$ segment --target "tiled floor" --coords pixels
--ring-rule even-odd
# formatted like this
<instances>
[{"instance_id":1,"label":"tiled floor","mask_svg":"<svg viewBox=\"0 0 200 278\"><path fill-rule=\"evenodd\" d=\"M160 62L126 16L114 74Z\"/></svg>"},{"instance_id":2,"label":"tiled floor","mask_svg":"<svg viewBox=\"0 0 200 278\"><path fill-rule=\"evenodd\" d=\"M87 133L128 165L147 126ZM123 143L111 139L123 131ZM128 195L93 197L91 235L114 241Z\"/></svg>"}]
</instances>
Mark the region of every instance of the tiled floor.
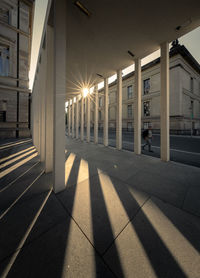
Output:
<instances>
[{"instance_id":1,"label":"tiled floor","mask_svg":"<svg viewBox=\"0 0 200 278\"><path fill-rule=\"evenodd\" d=\"M66 138L66 190L57 194L53 194L51 175L44 175L38 156L31 159L0 179L0 277L56 277L90 278L101 277L124 277L149 278L153 277L166 278L187 277L200 278L200 181L200 169L170 162L165 163L156 158L144 156L137 156L132 153L81 142ZM20 146L11 153L6 152L7 156L20 151ZM23 149L29 148L32 144L28 143L23 145ZM15 165L25 157L10 164Z\"/></svg>"}]
</instances>

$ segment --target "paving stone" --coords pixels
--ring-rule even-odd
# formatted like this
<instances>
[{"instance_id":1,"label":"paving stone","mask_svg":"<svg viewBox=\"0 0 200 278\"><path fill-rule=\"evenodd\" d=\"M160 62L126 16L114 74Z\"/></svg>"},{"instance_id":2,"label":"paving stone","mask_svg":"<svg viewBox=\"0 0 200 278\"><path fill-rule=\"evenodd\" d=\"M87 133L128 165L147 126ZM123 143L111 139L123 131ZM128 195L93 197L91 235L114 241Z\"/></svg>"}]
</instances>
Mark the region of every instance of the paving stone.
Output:
<instances>
[{"instance_id":1,"label":"paving stone","mask_svg":"<svg viewBox=\"0 0 200 278\"><path fill-rule=\"evenodd\" d=\"M6 186L0 189L0 214L5 210L30 186L39 175L43 172L43 168L41 164L39 163L38 163L29 171L20 177L13 183L9 186L6 187Z\"/></svg>"},{"instance_id":2,"label":"paving stone","mask_svg":"<svg viewBox=\"0 0 200 278\"><path fill-rule=\"evenodd\" d=\"M5 176L0 179L0 189L4 188L6 186L11 182L12 182L29 169L33 166L40 161L39 158L39 156L36 156L24 164L14 170Z\"/></svg>"},{"instance_id":3,"label":"paving stone","mask_svg":"<svg viewBox=\"0 0 200 278\"><path fill-rule=\"evenodd\" d=\"M8 211L6 215L0 220L0 260L13 253L17 248L33 221L41 207L44 203L48 192L47 192L37 195L32 198L24 200L20 200L12 209ZM43 209L38 217L31 234L26 242L31 241L39 236L44 232L57 223L62 221L66 216L66 212L57 200L53 193L51 194L46 203Z\"/></svg>"},{"instance_id":4,"label":"paving stone","mask_svg":"<svg viewBox=\"0 0 200 278\"><path fill-rule=\"evenodd\" d=\"M89 179L68 188L63 192L57 194L57 196L90 240L98 251L102 253L106 250L115 238L135 215L138 210L148 198L147 194L141 193L134 189L130 189L123 183L119 180L112 178L105 174L97 171L97 175L90 177Z\"/></svg>"},{"instance_id":5,"label":"paving stone","mask_svg":"<svg viewBox=\"0 0 200 278\"><path fill-rule=\"evenodd\" d=\"M181 207L183 203L186 191L188 187L188 185L187 181L184 181L180 182L180 180L176 180L163 177L162 172L160 172L160 174L151 173L146 171L147 170L140 170L139 172L128 179L125 181L132 187L134 187L149 194L157 197L178 207Z\"/></svg>"},{"instance_id":6,"label":"paving stone","mask_svg":"<svg viewBox=\"0 0 200 278\"><path fill-rule=\"evenodd\" d=\"M101 277L110 278L115 277L101 259L95 252L92 246L74 222L68 217L65 221L55 226L36 240L27 245L20 251L9 272L7 278L14 278L18 277L23 278L47 277L52 278L58 277L67 278L77 278L75 277L83 278L87 277L88 278ZM2 262L0 268L1 274L6 268L13 257L10 257Z\"/></svg>"},{"instance_id":7,"label":"paving stone","mask_svg":"<svg viewBox=\"0 0 200 278\"><path fill-rule=\"evenodd\" d=\"M199 233L200 235L200 220L182 211L155 198L148 201L133 220L119 236L116 240L114 246L112 246L104 256L104 258L110 267L114 269L115 273L119 277L155 278L156 277L169 278L174 277L179 278L198 278L200 271L200 258L199 254L200 242ZM116 249L120 257L121 266L118 266L116 258ZM190 233L190 237L186 236Z\"/></svg>"},{"instance_id":8,"label":"paving stone","mask_svg":"<svg viewBox=\"0 0 200 278\"><path fill-rule=\"evenodd\" d=\"M196 185L192 185L188 190L185 198L184 203L182 208L187 211L196 215L200 216L200 184ZM197 183L200 183L200 180L198 180Z\"/></svg>"}]
</instances>

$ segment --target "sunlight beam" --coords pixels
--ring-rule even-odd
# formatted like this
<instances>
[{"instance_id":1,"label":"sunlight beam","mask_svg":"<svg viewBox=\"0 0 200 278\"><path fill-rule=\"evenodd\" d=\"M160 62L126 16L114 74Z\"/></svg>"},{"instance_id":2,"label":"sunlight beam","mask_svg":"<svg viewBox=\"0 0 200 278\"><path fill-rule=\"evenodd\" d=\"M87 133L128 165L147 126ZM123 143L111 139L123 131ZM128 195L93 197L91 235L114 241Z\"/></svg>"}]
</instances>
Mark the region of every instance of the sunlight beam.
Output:
<instances>
[{"instance_id":1,"label":"sunlight beam","mask_svg":"<svg viewBox=\"0 0 200 278\"><path fill-rule=\"evenodd\" d=\"M16 157L15 158L4 163L0 165L0 169L1 169L15 162L16 161L20 160L22 158L35 152L36 150L33 146L32 148L32 150L21 155ZM34 151L33 149L34 148Z\"/></svg>"},{"instance_id":2,"label":"sunlight beam","mask_svg":"<svg viewBox=\"0 0 200 278\"><path fill-rule=\"evenodd\" d=\"M47 195L44 200L37 213L33 219L26 232L24 236L20 242L17 248L15 249L17 250L13 255L10 260L2 274L1 278L6 278L12 267L15 262L15 261L17 257L24 245L24 244L33 228L44 207L47 202L52 191L52 188L47 194Z\"/></svg>"},{"instance_id":3,"label":"sunlight beam","mask_svg":"<svg viewBox=\"0 0 200 278\"><path fill-rule=\"evenodd\" d=\"M72 153L71 152L65 163L65 184L66 186L68 181L73 165L74 161L76 157L76 155ZM66 149L65 152L67 152Z\"/></svg>"},{"instance_id":4,"label":"sunlight beam","mask_svg":"<svg viewBox=\"0 0 200 278\"><path fill-rule=\"evenodd\" d=\"M74 220L78 223L83 223L83 226L81 226L82 231L87 231L85 235L89 241L93 236L92 216L91 211L90 190L89 169L87 161L81 159L78 174L76 185L73 185L76 187L75 192L74 200L71 214ZM63 266L63 272L61 277L65 278L67 272L66 268L70 269L73 264L73 258L71 254L75 253L74 252L74 248L75 236L77 232L77 226L72 219L70 225L67 244ZM94 249L92 247L89 252L91 252L87 259L87 278L93 278L96 276L95 259ZM80 245L76 245L76 251L79 256L82 257L86 256L85 250ZM80 264L83 262L79 262ZM84 222L83 220L84 217Z\"/></svg>"},{"instance_id":5,"label":"sunlight beam","mask_svg":"<svg viewBox=\"0 0 200 278\"><path fill-rule=\"evenodd\" d=\"M113 235L115 239L115 244L118 251L119 256L124 275L124 277L130 277L130 264L132 264L133 256L132 251L134 254L137 249L137 258L143 257L143 267L149 270L151 277L157 277L144 248L136 232L133 227L130 223L130 219L122 203L110 178L108 175L104 174L98 169L99 179L105 202L109 217L111 225ZM132 230L132 235L135 239L135 246L134 250L129 248L129 242L127 242L127 249L121 241L117 239L118 237L127 225ZM123 252L124 253L125 248L127 253L130 249L130 254L128 255L126 260L122 259L124 258ZM124 226L119 229L119 216L124 222ZM139 258L138 264L137 264L140 269L141 267L141 262Z\"/></svg>"},{"instance_id":6,"label":"sunlight beam","mask_svg":"<svg viewBox=\"0 0 200 278\"><path fill-rule=\"evenodd\" d=\"M19 167L32 159L38 155L37 151L36 153L35 153L27 158L25 159L24 159L16 164L7 169L0 173L0 178L4 177L5 176Z\"/></svg>"},{"instance_id":7,"label":"sunlight beam","mask_svg":"<svg viewBox=\"0 0 200 278\"><path fill-rule=\"evenodd\" d=\"M10 159L21 154L26 152L36 147L33 146L31 147L26 149L13 154L9 156L5 157L1 159L0 158L0 163L1 163Z\"/></svg>"}]
</instances>

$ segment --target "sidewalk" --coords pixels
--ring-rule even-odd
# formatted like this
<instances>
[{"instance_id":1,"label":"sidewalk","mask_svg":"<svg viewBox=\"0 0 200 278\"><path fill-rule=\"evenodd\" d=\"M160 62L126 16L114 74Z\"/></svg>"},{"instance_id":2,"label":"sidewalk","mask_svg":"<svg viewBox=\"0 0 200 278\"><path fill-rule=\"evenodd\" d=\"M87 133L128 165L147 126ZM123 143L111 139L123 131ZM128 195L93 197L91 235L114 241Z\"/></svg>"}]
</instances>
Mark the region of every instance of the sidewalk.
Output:
<instances>
[{"instance_id":1,"label":"sidewalk","mask_svg":"<svg viewBox=\"0 0 200 278\"><path fill-rule=\"evenodd\" d=\"M139 156L127 151L118 151L112 148L106 148L101 145L90 144L66 138L66 190L58 194L53 194L51 176L43 174L42 165L39 163L23 176L8 186L0 181L0 189L7 188L0 192L0 277L17 277L24 278L31 277L80 278L110 277L163 278L200 278L200 272L200 169L172 162L165 163L156 158L143 155ZM27 189L23 196L8 210L13 201ZM15 170L6 178L12 183L12 175L16 176ZM18 168L23 167L28 167L24 164Z\"/></svg>"}]
</instances>

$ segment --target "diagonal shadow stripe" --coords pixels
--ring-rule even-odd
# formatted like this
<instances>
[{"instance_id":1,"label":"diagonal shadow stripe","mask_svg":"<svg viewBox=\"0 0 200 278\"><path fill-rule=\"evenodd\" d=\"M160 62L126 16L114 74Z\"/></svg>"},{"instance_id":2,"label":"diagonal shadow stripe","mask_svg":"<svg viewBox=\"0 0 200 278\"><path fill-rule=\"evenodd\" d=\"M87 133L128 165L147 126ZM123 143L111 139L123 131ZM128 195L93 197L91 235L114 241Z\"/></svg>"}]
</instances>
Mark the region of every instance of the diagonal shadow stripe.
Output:
<instances>
[{"instance_id":1,"label":"diagonal shadow stripe","mask_svg":"<svg viewBox=\"0 0 200 278\"><path fill-rule=\"evenodd\" d=\"M160 237L143 211L144 210L139 210L138 216L140 217L140 221L137 223L130 213L130 210L127 209L127 200L134 203L138 201L134 197L130 192L126 184L124 187L125 194L121 194L116 185L115 187L115 180L112 180L113 186L120 199L122 204L127 212L127 214L129 217L130 221L129 225L131 225L136 233L139 240L145 251L150 263L151 263L153 269L158 277L172 277L172 272L174 277L188 278L187 277L176 260L175 259L163 241ZM106 254L107 255L110 249L109 249ZM116 242L112 247L116 244Z\"/></svg>"},{"instance_id":2,"label":"diagonal shadow stripe","mask_svg":"<svg viewBox=\"0 0 200 278\"><path fill-rule=\"evenodd\" d=\"M93 236L93 244L97 254L95 252L96 268L96 277L98 277L98 273L99 271L97 261L98 260L97 253L103 260L105 264L105 261L102 256L103 252L104 254L105 246L104 239L108 239L112 242L114 240L114 236L106 205L98 176L98 172L96 167L94 168L89 164L89 173L92 172L92 175L89 175L90 179L90 191L91 213L92 220ZM114 253L113 251L115 261L118 267L118 274L121 278L125 277L124 274L120 259L116 246L114 246ZM92 178L93 175L94 177L94 169L96 170L96 175L97 179L95 179L95 184ZM104 226L104 229L101 229L102 225ZM112 272L114 271L109 267Z\"/></svg>"}]
</instances>

